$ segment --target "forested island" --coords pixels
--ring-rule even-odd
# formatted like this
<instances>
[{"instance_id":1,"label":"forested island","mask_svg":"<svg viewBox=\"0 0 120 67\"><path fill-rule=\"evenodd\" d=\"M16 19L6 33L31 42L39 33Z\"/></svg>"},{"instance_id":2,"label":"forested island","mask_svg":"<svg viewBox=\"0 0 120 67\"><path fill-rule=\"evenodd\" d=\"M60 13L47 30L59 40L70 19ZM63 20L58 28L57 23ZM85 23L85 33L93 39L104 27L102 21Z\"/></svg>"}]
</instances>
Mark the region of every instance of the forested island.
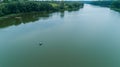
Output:
<instances>
[{"instance_id":1,"label":"forested island","mask_svg":"<svg viewBox=\"0 0 120 67\"><path fill-rule=\"evenodd\" d=\"M26 1L22 0L21 1L19 0L12 0L14 1L10 0L12 1L4 0L0 3L0 16L3 16L13 14L23 13L32 12L46 12L44 11L48 12L61 11L69 10L67 11L72 10L76 10L83 7L83 3L79 2L75 2L71 1L67 2L69 1L34 1L24 0Z\"/></svg>"}]
</instances>

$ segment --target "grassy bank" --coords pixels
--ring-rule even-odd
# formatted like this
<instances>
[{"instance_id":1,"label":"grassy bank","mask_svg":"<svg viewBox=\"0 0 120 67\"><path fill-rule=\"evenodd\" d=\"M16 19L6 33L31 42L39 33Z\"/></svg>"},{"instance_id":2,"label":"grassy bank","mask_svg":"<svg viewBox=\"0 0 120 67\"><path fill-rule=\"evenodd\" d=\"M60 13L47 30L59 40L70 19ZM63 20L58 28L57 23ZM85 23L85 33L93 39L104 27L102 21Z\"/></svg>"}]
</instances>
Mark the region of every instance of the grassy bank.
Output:
<instances>
[{"instance_id":1,"label":"grassy bank","mask_svg":"<svg viewBox=\"0 0 120 67\"><path fill-rule=\"evenodd\" d=\"M73 10L78 9L83 7L83 4L79 2L59 2L61 1L57 2L51 2L47 1L45 2L39 1L37 2L33 1L35 2L29 1L25 1L27 2L16 2L2 3L0 5L0 16L3 16L11 14L23 13L30 12L38 12L49 11L47 12L52 11L60 11L69 10Z\"/></svg>"}]
</instances>

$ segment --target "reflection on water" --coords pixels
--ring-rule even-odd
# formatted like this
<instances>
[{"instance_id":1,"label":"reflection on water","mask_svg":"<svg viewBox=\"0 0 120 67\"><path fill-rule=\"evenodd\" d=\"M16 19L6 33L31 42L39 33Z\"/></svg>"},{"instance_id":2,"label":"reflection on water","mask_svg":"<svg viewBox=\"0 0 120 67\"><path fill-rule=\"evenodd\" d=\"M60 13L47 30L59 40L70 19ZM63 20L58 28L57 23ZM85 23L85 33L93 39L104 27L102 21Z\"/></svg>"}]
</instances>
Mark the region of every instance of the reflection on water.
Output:
<instances>
[{"instance_id":1,"label":"reflection on water","mask_svg":"<svg viewBox=\"0 0 120 67\"><path fill-rule=\"evenodd\" d=\"M50 16L49 13L45 13L47 12L43 13L45 12L41 13L31 13L21 14L14 16L6 18L0 19L0 28L3 28L14 25L16 26L22 23L25 24L25 23L34 22L40 19L46 19Z\"/></svg>"},{"instance_id":2,"label":"reflection on water","mask_svg":"<svg viewBox=\"0 0 120 67\"><path fill-rule=\"evenodd\" d=\"M16 26L21 24L22 22L24 24L37 21L37 20L44 19L44 20L48 18L50 17L48 16L52 16L50 14L52 13L45 12L41 12L39 13L35 12L33 13L27 13L15 15L11 17L4 18L0 19L0 28L3 28L8 27L14 25ZM64 17L64 11L59 13L61 13L61 15L59 16Z\"/></svg>"},{"instance_id":3,"label":"reflection on water","mask_svg":"<svg viewBox=\"0 0 120 67\"><path fill-rule=\"evenodd\" d=\"M64 16L64 12L60 12L62 13L60 15L62 19Z\"/></svg>"},{"instance_id":4,"label":"reflection on water","mask_svg":"<svg viewBox=\"0 0 120 67\"><path fill-rule=\"evenodd\" d=\"M28 13L18 14L13 16L2 18L0 18L0 28L3 28L14 25L16 26L22 23L24 24L27 23L34 22L41 19L45 19L50 18L48 17L52 15L49 15L53 12L34 12L32 13ZM64 16L64 12L66 11L62 11L57 13L60 13L60 17L63 18ZM80 10L78 9L74 10L69 10L69 12L76 11Z\"/></svg>"}]
</instances>

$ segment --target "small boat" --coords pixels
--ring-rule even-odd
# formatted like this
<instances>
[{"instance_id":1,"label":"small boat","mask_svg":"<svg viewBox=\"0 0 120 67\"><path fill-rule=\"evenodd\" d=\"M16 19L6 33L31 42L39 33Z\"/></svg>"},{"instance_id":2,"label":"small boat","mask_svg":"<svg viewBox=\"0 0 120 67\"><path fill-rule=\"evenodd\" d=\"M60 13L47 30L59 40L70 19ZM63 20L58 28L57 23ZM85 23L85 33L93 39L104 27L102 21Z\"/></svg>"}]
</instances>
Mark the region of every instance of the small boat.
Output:
<instances>
[{"instance_id":1,"label":"small boat","mask_svg":"<svg viewBox=\"0 0 120 67\"><path fill-rule=\"evenodd\" d=\"M44 43L40 42L39 45L42 46L43 44Z\"/></svg>"}]
</instances>

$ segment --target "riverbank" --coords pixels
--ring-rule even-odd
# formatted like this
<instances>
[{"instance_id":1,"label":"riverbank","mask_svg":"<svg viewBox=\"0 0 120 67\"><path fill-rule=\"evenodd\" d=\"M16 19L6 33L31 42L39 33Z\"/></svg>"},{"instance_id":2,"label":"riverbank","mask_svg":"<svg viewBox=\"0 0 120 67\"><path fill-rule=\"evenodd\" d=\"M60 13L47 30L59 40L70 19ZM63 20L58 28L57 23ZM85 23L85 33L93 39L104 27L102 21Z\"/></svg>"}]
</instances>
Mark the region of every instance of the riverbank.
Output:
<instances>
[{"instance_id":1,"label":"riverbank","mask_svg":"<svg viewBox=\"0 0 120 67\"><path fill-rule=\"evenodd\" d=\"M120 1L92 1L88 3L90 4L100 6L104 7L108 7L113 10L120 12Z\"/></svg>"},{"instance_id":2,"label":"riverbank","mask_svg":"<svg viewBox=\"0 0 120 67\"><path fill-rule=\"evenodd\" d=\"M75 10L79 9L83 7L83 3L79 2L74 2L72 1L68 2L64 1L66 2L61 1L63 2L59 1L55 2L56 1L53 2L49 1L43 2L41 1L37 2L33 1L35 2L29 1L25 1L27 2L16 2L2 3L0 5L0 16L3 16L11 14L25 13L30 12L41 12L45 11L50 12L58 11L62 11L69 10L67 11L71 10Z\"/></svg>"},{"instance_id":3,"label":"riverbank","mask_svg":"<svg viewBox=\"0 0 120 67\"><path fill-rule=\"evenodd\" d=\"M110 6L112 3L112 1L90 1L89 4L100 6L105 7L110 7Z\"/></svg>"},{"instance_id":4,"label":"riverbank","mask_svg":"<svg viewBox=\"0 0 120 67\"><path fill-rule=\"evenodd\" d=\"M111 9L116 11L120 12L120 1L114 1L111 6Z\"/></svg>"}]
</instances>

